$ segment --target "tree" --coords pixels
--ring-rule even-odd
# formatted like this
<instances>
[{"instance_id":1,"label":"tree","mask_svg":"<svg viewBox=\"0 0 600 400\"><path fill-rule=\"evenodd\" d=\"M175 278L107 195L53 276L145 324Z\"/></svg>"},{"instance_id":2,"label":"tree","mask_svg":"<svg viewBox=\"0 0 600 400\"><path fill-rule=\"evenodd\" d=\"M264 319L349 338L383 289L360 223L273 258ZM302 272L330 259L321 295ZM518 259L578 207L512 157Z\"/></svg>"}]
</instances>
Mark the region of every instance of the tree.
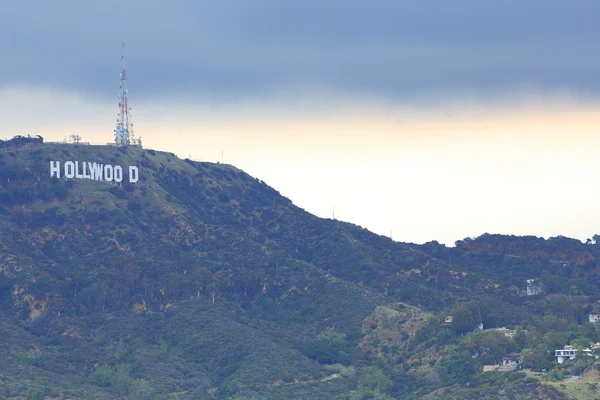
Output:
<instances>
[{"instance_id":1,"label":"tree","mask_svg":"<svg viewBox=\"0 0 600 400\"><path fill-rule=\"evenodd\" d=\"M525 333L522 329L518 328L512 338L512 342L513 342L515 346L517 351L519 351L523 350L527 338Z\"/></svg>"},{"instance_id":2,"label":"tree","mask_svg":"<svg viewBox=\"0 0 600 400\"><path fill-rule=\"evenodd\" d=\"M131 393L134 398L142 400L153 398L152 397L154 391L149 381L144 379L134 379L132 383Z\"/></svg>"},{"instance_id":3,"label":"tree","mask_svg":"<svg viewBox=\"0 0 600 400\"><path fill-rule=\"evenodd\" d=\"M559 293L564 287L564 282L562 278L557 275L551 273L547 271L543 271L540 275L539 281L547 293Z\"/></svg>"},{"instance_id":4,"label":"tree","mask_svg":"<svg viewBox=\"0 0 600 400\"><path fill-rule=\"evenodd\" d=\"M539 345L531 349L526 349L522 351L521 356L523 367L531 368L531 369L539 371L543 369L549 370L556 365L556 361L554 357L554 351L550 350L547 346L543 345Z\"/></svg>"},{"instance_id":5,"label":"tree","mask_svg":"<svg viewBox=\"0 0 600 400\"><path fill-rule=\"evenodd\" d=\"M574 376L576 375L580 376L582 375L584 370L589 366L589 358L584 355L580 357L582 358L577 358L569 368L569 373Z\"/></svg>"},{"instance_id":6,"label":"tree","mask_svg":"<svg viewBox=\"0 0 600 400\"><path fill-rule=\"evenodd\" d=\"M572 344L575 348L580 349L590 348L592 342L589 338L581 337L572 341Z\"/></svg>"},{"instance_id":7,"label":"tree","mask_svg":"<svg viewBox=\"0 0 600 400\"><path fill-rule=\"evenodd\" d=\"M98 386L103 387L109 387L114 379L114 372L112 368L106 364L102 364L102 365L95 369L92 373L90 377L92 383Z\"/></svg>"},{"instance_id":8,"label":"tree","mask_svg":"<svg viewBox=\"0 0 600 400\"><path fill-rule=\"evenodd\" d=\"M457 303L452 309L451 314L453 318L451 329L457 333L465 333L471 331L481 323L481 314L477 303L473 302L467 303Z\"/></svg>"},{"instance_id":9,"label":"tree","mask_svg":"<svg viewBox=\"0 0 600 400\"><path fill-rule=\"evenodd\" d=\"M483 332L478 335L477 341L479 345L486 354L490 356L494 364L501 364L502 358L506 352L508 344L506 338L502 332L496 331L489 331L487 332Z\"/></svg>"},{"instance_id":10,"label":"tree","mask_svg":"<svg viewBox=\"0 0 600 400\"><path fill-rule=\"evenodd\" d=\"M393 398L388 394L393 385L392 381L382 370L375 366L370 366L361 369L357 389L350 392L350 400L364 400L368 399L379 400L392 400Z\"/></svg>"},{"instance_id":11,"label":"tree","mask_svg":"<svg viewBox=\"0 0 600 400\"><path fill-rule=\"evenodd\" d=\"M30 389L27 394L27 400L43 400L44 398L44 391L43 391L40 389L34 388L36 389Z\"/></svg>"},{"instance_id":12,"label":"tree","mask_svg":"<svg viewBox=\"0 0 600 400\"><path fill-rule=\"evenodd\" d=\"M116 369L112 380L111 385L112 390L115 394L126 396L130 394L132 389L132 380L130 376L130 369L128 365L123 364L119 364Z\"/></svg>"},{"instance_id":13,"label":"tree","mask_svg":"<svg viewBox=\"0 0 600 400\"><path fill-rule=\"evenodd\" d=\"M443 374L445 375L445 379L454 382L462 384L469 382L477 371L477 366L475 360L472 359L470 355L465 352L460 352L452 355L449 359L443 360L441 365Z\"/></svg>"},{"instance_id":14,"label":"tree","mask_svg":"<svg viewBox=\"0 0 600 400\"><path fill-rule=\"evenodd\" d=\"M543 361L544 355L540 348L535 348L533 349L526 349L522 351L521 356L522 363L524 367L534 368L538 368Z\"/></svg>"},{"instance_id":15,"label":"tree","mask_svg":"<svg viewBox=\"0 0 600 400\"><path fill-rule=\"evenodd\" d=\"M553 314L561 319L568 321L572 321L575 322L577 318L579 305L577 301L572 296L564 295L560 294L560 295L547 296L545 307ZM562 284L564 287L564 282Z\"/></svg>"},{"instance_id":16,"label":"tree","mask_svg":"<svg viewBox=\"0 0 600 400\"><path fill-rule=\"evenodd\" d=\"M378 391L367 388L361 385L359 388L350 392L349 397L350 400L394 400L394 398L387 394L382 393Z\"/></svg>"},{"instance_id":17,"label":"tree","mask_svg":"<svg viewBox=\"0 0 600 400\"><path fill-rule=\"evenodd\" d=\"M547 378L548 380L553 381L560 381L564 380L566 373L562 370L557 369L553 369L548 373Z\"/></svg>"},{"instance_id":18,"label":"tree","mask_svg":"<svg viewBox=\"0 0 600 400\"><path fill-rule=\"evenodd\" d=\"M567 344L568 339L566 333L562 332L554 331L554 330L549 332L544 335L545 344L546 344L548 348L552 349L556 349L561 348Z\"/></svg>"},{"instance_id":19,"label":"tree","mask_svg":"<svg viewBox=\"0 0 600 400\"><path fill-rule=\"evenodd\" d=\"M104 363L96 369L90 376L91 382L96 385L102 387L108 387L112 393L123 396L132 396L138 399L149 399L152 395L153 389L148 381L144 379L133 379L130 375L130 369L128 365L124 364L119 364L116 368L112 368Z\"/></svg>"},{"instance_id":20,"label":"tree","mask_svg":"<svg viewBox=\"0 0 600 400\"><path fill-rule=\"evenodd\" d=\"M348 362L348 356L345 352L348 350L349 344L346 338L345 334L336 331L332 329L328 329L320 334L313 340L304 344L301 349L308 357L313 358L322 363L328 364Z\"/></svg>"},{"instance_id":21,"label":"tree","mask_svg":"<svg viewBox=\"0 0 600 400\"><path fill-rule=\"evenodd\" d=\"M392 386L392 381L386 376L382 370L375 366L369 366L361 369L360 374L358 381L358 385L383 393L388 393Z\"/></svg>"}]
</instances>

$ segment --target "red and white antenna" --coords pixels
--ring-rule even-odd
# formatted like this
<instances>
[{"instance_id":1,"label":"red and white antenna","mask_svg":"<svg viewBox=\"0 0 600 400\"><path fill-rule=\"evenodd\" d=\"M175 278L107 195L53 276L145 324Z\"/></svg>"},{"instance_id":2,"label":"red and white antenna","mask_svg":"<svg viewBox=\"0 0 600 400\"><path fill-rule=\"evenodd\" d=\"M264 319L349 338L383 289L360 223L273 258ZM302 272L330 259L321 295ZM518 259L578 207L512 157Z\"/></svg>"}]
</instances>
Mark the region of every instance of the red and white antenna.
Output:
<instances>
[{"instance_id":1,"label":"red and white antenna","mask_svg":"<svg viewBox=\"0 0 600 400\"><path fill-rule=\"evenodd\" d=\"M126 75L126 70L124 56L124 41L122 41L121 60L120 88L118 97L119 113L117 119L116 127L114 132L116 145L121 146L137 145L141 146L141 140L136 140L134 136L133 125L131 118L131 109L128 100L128 93Z\"/></svg>"}]
</instances>

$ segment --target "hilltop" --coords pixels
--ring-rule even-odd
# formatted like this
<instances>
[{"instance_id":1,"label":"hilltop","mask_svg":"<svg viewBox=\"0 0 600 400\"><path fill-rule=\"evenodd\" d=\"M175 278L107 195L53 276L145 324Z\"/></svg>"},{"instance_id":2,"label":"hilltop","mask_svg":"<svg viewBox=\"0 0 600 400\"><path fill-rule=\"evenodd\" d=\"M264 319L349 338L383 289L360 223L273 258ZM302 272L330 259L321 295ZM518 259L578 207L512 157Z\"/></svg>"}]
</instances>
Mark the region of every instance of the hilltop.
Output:
<instances>
[{"instance_id":1,"label":"hilltop","mask_svg":"<svg viewBox=\"0 0 600 400\"><path fill-rule=\"evenodd\" d=\"M352 224L316 217L298 207L267 184L230 165L181 160L171 153L136 148L50 144L33 140L0 146L0 324L4 336L0 366L0 394L9 397L45 394L67 398L105 399L107 395L162 399L341 398L420 398L426 395L461 398L487 393L502 399L501 386L538 398L564 398L557 389L518 375L481 378L479 359L464 358L462 339L481 321L485 327L534 326L541 337L554 329L569 329L595 341L591 333L582 333L588 313L600 296L597 268L600 246L560 237L549 239L488 235L460 241L452 249L434 242L421 245L395 242ZM73 161L139 167L139 180L135 183L49 177L51 161ZM537 279L544 288L542 295L525 296L526 280ZM455 320L449 326L442 319L451 313ZM543 340L532 337L532 348Z\"/></svg>"}]
</instances>

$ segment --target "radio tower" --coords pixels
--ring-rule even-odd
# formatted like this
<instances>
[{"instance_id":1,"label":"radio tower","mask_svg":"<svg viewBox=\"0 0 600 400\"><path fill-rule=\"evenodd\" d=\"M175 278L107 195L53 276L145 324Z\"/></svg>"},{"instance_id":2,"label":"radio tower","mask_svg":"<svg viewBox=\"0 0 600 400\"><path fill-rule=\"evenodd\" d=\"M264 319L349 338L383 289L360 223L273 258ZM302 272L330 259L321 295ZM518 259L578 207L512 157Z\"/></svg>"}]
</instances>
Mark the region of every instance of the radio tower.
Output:
<instances>
[{"instance_id":1,"label":"radio tower","mask_svg":"<svg viewBox=\"0 0 600 400\"><path fill-rule=\"evenodd\" d=\"M120 87L118 99L119 103L119 111L115 131L115 142L117 146L136 146L141 147L141 139L135 140L133 129L133 124L131 121L131 109L128 102L128 93L126 77L126 70L124 58L124 42L122 42L121 61Z\"/></svg>"}]
</instances>

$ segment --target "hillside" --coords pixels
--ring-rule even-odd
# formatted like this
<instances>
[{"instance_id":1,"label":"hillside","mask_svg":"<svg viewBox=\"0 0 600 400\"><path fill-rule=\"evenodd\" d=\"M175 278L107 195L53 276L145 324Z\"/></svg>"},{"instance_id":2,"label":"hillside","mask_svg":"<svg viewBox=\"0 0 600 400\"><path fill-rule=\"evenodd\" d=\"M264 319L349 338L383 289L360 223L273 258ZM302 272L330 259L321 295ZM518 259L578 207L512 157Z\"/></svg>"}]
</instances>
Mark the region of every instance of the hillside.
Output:
<instances>
[{"instance_id":1,"label":"hillside","mask_svg":"<svg viewBox=\"0 0 600 400\"><path fill-rule=\"evenodd\" d=\"M485 327L522 326L539 335L530 339L532 349L547 342L540 338L559 329L573 334L552 344L582 337L599 340L584 322L600 296L598 265L600 246L565 238L510 237L491 234L458 242L453 249L433 242L422 245L394 242L355 225L316 217L297 207L265 183L229 165L183 161L169 153L133 148L49 144L26 142L0 146L0 326L4 336L0 366L0 397L38 396L103 400L109 396L143 399L259 399L404 398L477 398L483 394L508 399L500 388L508 385L523 398L566 398L558 389L516 374L492 378L480 375L481 360L466 359L463 335L482 321ZM50 177L50 161L72 161L125 166L122 183ZM545 292L536 296L524 296L527 278L540 280ZM139 181L129 184L127 167L139 167ZM443 317L451 312L456 321L444 325Z\"/></svg>"}]
</instances>

